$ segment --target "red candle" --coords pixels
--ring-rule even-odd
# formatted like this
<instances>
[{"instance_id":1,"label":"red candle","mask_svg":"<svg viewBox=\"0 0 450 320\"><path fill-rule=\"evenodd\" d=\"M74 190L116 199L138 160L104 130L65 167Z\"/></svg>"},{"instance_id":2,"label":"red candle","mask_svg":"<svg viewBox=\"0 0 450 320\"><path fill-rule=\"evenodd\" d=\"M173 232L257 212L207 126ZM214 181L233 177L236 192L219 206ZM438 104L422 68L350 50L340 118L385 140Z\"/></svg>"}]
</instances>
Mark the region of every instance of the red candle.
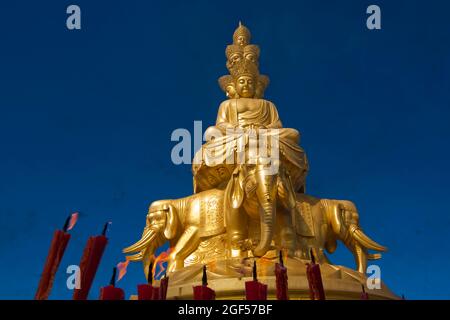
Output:
<instances>
[{"instance_id":1,"label":"red candle","mask_svg":"<svg viewBox=\"0 0 450 320\"><path fill-rule=\"evenodd\" d=\"M311 259L312 263L308 263L307 266L307 277L309 285L310 292L310 296L311 300L325 300L325 294L319 265L315 263L315 259L312 250L311 251Z\"/></svg>"},{"instance_id":2,"label":"red candle","mask_svg":"<svg viewBox=\"0 0 450 320\"><path fill-rule=\"evenodd\" d=\"M108 240L105 235L109 223L106 223L103 230L102 235L89 238L83 253L80 264L80 273L81 275L80 288L74 290L73 299L76 300L86 300L93 281L99 265L104 251L107 244Z\"/></svg>"},{"instance_id":3,"label":"red candle","mask_svg":"<svg viewBox=\"0 0 450 320\"><path fill-rule=\"evenodd\" d=\"M267 285L261 283L257 281L246 281L245 284L246 296L246 300L267 300Z\"/></svg>"},{"instance_id":4,"label":"red candle","mask_svg":"<svg viewBox=\"0 0 450 320\"><path fill-rule=\"evenodd\" d=\"M166 300L168 285L169 278L164 275L164 276L160 281L160 300Z\"/></svg>"},{"instance_id":5,"label":"red candle","mask_svg":"<svg viewBox=\"0 0 450 320\"><path fill-rule=\"evenodd\" d=\"M45 300L49 297L54 280L55 275L59 266L71 236L67 231L71 229L75 224L78 217L78 213L74 213L66 219L63 230L55 230L53 237L44 267L35 297L36 300Z\"/></svg>"},{"instance_id":6,"label":"red candle","mask_svg":"<svg viewBox=\"0 0 450 320\"><path fill-rule=\"evenodd\" d=\"M208 287L206 269L206 265L203 266L203 270L202 285L200 286L194 286L193 288L194 300L215 300L215 291Z\"/></svg>"},{"instance_id":7,"label":"red candle","mask_svg":"<svg viewBox=\"0 0 450 320\"><path fill-rule=\"evenodd\" d=\"M159 287L155 287L150 284L140 284L142 285L138 285L138 300L160 300L160 289Z\"/></svg>"},{"instance_id":8,"label":"red candle","mask_svg":"<svg viewBox=\"0 0 450 320\"><path fill-rule=\"evenodd\" d=\"M111 280L110 285L101 288L100 293L100 300L124 300L124 291L120 288L115 287L116 268L113 269L113 274Z\"/></svg>"},{"instance_id":9,"label":"red candle","mask_svg":"<svg viewBox=\"0 0 450 320\"><path fill-rule=\"evenodd\" d=\"M153 261L149 266L147 278L147 284L144 284L138 285L138 300L160 300L159 296L160 296L159 292L160 288L152 286L153 278Z\"/></svg>"},{"instance_id":10,"label":"red candle","mask_svg":"<svg viewBox=\"0 0 450 320\"><path fill-rule=\"evenodd\" d=\"M280 263L276 263L275 265L276 285L276 295L278 300L289 300L288 293L288 284L287 269L284 265L282 256L282 252L280 250Z\"/></svg>"},{"instance_id":11,"label":"red candle","mask_svg":"<svg viewBox=\"0 0 450 320\"><path fill-rule=\"evenodd\" d=\"M193 287L194 296L194 300L215 300L215 291L208 287L203 285L199 286L197 286Z\"/></svg>"},{"instance_id":12,"label":"red candle","mask_svg":"<svg viewBox=\"0 0 450 320\"><path fill-rule=\"evenodd\" d=\"M369 300L369 295L365 290L365 289L364 285L361 285L362 289L362 291L360 297L361 300Z\"/></svg>"},{"instance_id":13,"label":"red candle","mask_svg":"<svg viewBox=\"0 0 450 320\"><path fill-rule=\"evenodd\" d=\"M153 286L153 293L152 300L160 300L160 287L157 287Z\"/></svg>"},{"instance_id":14,"label":"red candle","mask_svg":"<svg viewBox=\"0 0 450 320\"><path fill-rule=\"evenodd\" d=\"M124 291L120 288L115 287L111 285L104 287L101 288L100 295L100 300L124 300Z\"/></svg>"},{"instance_id":15,"label":"red candle","mask_svg":"<svg viewBox=\"0 0 450 320\"><path fill-rule=\"evenodd\" d=\"M138 300L152 300L153 296L153 289L152 285L146 284L142 284L138 285Z\"/></svg>"},{"instance_id":16,"label":"red candle","mask_svg":"<svg viewBox=\"0 0 450 320\"><path fill-rule=\"evenodd\" d=\"M253 279L254 280L245 282L246 300L267 300L267 285L260 283L257 279L256 261L254 261L253 270Z\"/></svg>"}]
</instances>

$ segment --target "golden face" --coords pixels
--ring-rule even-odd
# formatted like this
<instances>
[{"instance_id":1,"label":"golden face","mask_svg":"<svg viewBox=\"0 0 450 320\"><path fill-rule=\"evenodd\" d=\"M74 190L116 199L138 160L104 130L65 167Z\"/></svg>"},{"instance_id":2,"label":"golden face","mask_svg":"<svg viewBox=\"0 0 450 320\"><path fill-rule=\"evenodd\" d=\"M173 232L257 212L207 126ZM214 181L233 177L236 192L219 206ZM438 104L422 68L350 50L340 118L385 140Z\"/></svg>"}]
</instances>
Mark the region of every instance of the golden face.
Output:
<instances>
[{"instance_id":1,"label":"golden face","mask_svg":"<svg viewBox=\"0 0 450 320\"><path fill-rule=\"evenodd\" d=\"M245 58L250 61L254 63L258 63L257 62L256 56L252 53L247 53L246 55L245 53Z\"/></svg>"},{"instance_id":2,"label":"golden face","mask_svg":"<svg viewBox=\"0 0 450 320\"><path fill-rule=\"evenodd\" d=\"M237 43L241 46L243 46L247 44L245 37L246 36L241 35L237 37Z\"/></svg>"},{"instance_id":3,"label":"golden face","mask_svg":"<svg viewBox=\"0 0 450 320\"><path fill-rule=\"evenodd\" d=\"M229 59L231 66L232 66L238 62L242 59L242 54L240 53L234 53L234 55L233 53Z\"/></svg>"},{"instance_id":4,"label":"golden face","mask_svg":"<svg viewBox=\"0 0 450 320\"><path fill-rule=\"evenodd\" d=\"M236 98L238 98L234 85L228 85L226 89L226 93L227 97L231 99Z\"/></svg>"},{"instance_id":5,"label":"golden face","mask_svg":"<svg viewBox=\"0 0 450 320\"><path fill-rule=\"evenodd\" d=\"M255 82L253 76L243 75L238 78L236 82L236 90L240 97L246 98L250 98L254 97L255 93Z\"/></svg>"}]
</instances>

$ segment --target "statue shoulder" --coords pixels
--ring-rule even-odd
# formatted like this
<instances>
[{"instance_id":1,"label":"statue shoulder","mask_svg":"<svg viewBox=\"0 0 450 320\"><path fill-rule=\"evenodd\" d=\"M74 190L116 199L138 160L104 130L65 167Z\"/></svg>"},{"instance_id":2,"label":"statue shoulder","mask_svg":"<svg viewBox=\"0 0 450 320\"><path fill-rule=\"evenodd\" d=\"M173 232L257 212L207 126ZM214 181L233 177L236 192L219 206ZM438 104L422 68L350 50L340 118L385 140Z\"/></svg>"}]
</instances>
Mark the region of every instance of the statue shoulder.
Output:
<instances>
[{"instance_id":1,"label":"statue shoulder","mask_svg":"<svg viewBox=\"0 0 450 320\"><path fill-rule=\"evenodd\" d=\"M224 123L232 123L234 122L236 117L235 116L231 108L232 104L231 105L231 100L225 100L219 105L219 109L217 113L216 126L219 126ZM225 128L221 128L221 130L223 129Z\"/></svg>"},{"instance_id":2,"label":"statue shoulder","mask_svg":"<svg viewBox=\"0 0 450 320\"><path fill-rule=\"evenodd\" d=\"M275 107L275 104L271 101L266 99L260 98L258 99L256 99L262 102L267 105L269 105L273 107Z\"/></svg>"},{"instance_id":3,"label":"statue shoulder","mask_svg":"<svg viewBox=\"0 0 450 320\"><path fill-rule=\"evenodd\" d=\"M227 99L229 100L225 100L220 103L219 108L219 112L223 111L227 111L230 108L232 99Z\"/></svg>"},{"instance_id":4,"label":"statue shoulder","mask_svg":"<svg viewBox=\"0 0 450 320\"><path fill-rule=\"evenodd\" d=\"M236 119L235 112L236 109L232 108L237 106L232 102L236 100L234 99L230 99L222 102L221 103L219 107L216 124L217 123L224 122L229 122L233 123Z\"/></svg>"},{"instance_id":5,"label":"statue shoulder","mask_svg":"<svg viewBox=\"0 0 450 320\"><path fill-rule=\"evenodd\" d=\"M263 104L268 108L272 110L276 113L278 113L277 107L276 107L275 103L272 102L272 101L264 99L257 99L261 101L262 101Z\"/></svg>"}]
</instances>

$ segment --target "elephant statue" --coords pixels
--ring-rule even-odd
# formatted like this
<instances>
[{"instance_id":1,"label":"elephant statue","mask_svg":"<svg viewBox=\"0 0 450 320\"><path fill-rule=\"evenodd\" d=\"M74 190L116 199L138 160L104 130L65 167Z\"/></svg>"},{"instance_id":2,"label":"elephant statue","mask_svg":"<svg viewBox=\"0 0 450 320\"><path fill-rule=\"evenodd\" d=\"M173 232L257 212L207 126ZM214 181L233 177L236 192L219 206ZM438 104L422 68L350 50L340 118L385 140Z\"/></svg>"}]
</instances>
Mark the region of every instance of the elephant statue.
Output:
<instances>
[{"instance_id":1,"label":"elephant statue","mask_svg":"<svg viewBox=\"0 0 450 320\"><path fill-rule=\"evenodd\" d=\"M359 225L359 216L355 205L351 201L339 200L320 199L304 194L297 194L297 209L296 214L293 218L294 227L297 234L298 244L300 248L297 252L299 257L306 259L310 259L311 250L319 261L329 262L324 252L333 253L337 247L337 240L342 241L347 248L352 252L356 263L356 268L360 273L365 273L367 268L367 260L375 260L381 258L381 253L369 254L369 249L381 252L387 251L387 248L377 243L371 239L364 233Z\"/></svg>"},{"instance_id":2,"label":"elephant statue","mask_svg":"<svg viewBox=\"0 0 450 320\"><path fill-rule=\"evenodd\" d=\"M255 256L263 256L269 249L274 233L274 227L276 216L277 193L283 193L280 203L285 203L287 198L284 186L286 182L279 174L268 175L263 172L264 168L260 165L256 165L249 169L245 166L234 175L225 189L215 188L197 193L183 198L170 200L159 200L152 203L149 208L146 221L146 226L139 241L123 250L126 254L135 253L127 258L131 261L144 261L144 268L147 268L156 249L168 240L172 249L170 254L168 268L169 272L177 270L184 266L184 260L197 249L201 241L209 237L227 233L229 241L230 257L245 257L249 249L253 250ZM295 208L295 198L291 197L291 204L286 203L284 207L286 214L277 217L277 221L281 221L280 225L284 231L279 238L289 238L283 244L287 243L290 249L295 248L295 232L289 219L290 215L290 208ZM260 228L260 233L256 236L249 237L248 230L255 226ZM259 244L255 244L256 238L260 238Z\"/></svg>"},{"instance_id":3,"label":"elephant statue","mask_svg":"<svg viewBox=\"0 0 450 320\"><path fill-rule=\"evenodd\" d=\"M257 257L264 256L270 248L276 232L280 241L280 248L292 251L296 246L295 232L292 226L291 217L296 209L296 196L288 174L281 166L276 173L271 172L264 163L254 165L240 165L233 173L225 189L225 222L230 246L236 256L245 255L248 249L252 249L253 255ZM255 227L260 229L254 232Z\"/></svg>"},{"instance_id":4,"label":"elephant statue","mask_svg":"<svg viewBox=\"0 0 450 320\"><path fill-rule=\"evenodd\" d=\"M170 253L168 263L168 272L174 271L184 267L184 261L190 254L196 250L202 240L209 237L225 233L223 203L224 191L219 189L211 189L183 198L171 200L159 200L154 202L150 205L146 219L146 224L140 241L122 250L125 254L136 253L126 258L131 261L143 261L144 265L144 271L146 272L156 249L168 240L172 249Z\"/></svg>"},{"instance_id":5,"label":"elephant statue","mask_svg":"<svg viewBox=\"0 0 450 320\"><path fill-rule=\"evenodd\" d=\"M257 170L258 166L241 175L237 192L230 189L230 183L226 189L212 189L179 199L155 201L150 205L146 219L146 225L139 241L123 250L125 254L133 254L126 258L131 261L143 261L145 272L148 272L148 267L157 248L168 240L172 249L169 255L168 268L169 273L183 268L185 259L195 251L203 240L225 234L232 240L238 238L255 251L255 235L251 230L260 228L261 234L256 237L264 238L263 232L270 228L266 235L273 236L273 242L277 250L287 248L289 256L295 256L309 260L311 250L319 261L329 262L324 252L333 253L337 246L337 240L341 240L354 255L358 271L364 273L367 267L367 260L381 258L381 253L369 254L367 250L384 251L388 250L364 234L359 225L359 217L355 206L351 201L322 199L299 193L292 199L285 185L290 182L287 176L282 173L273 177L274 190L270 190L272 199L269 209L279 213L257 221L266 214L259 204L261 195L257 195L255 184L259 182L251 170ZM233 246L229 245L230 258L233 258ZM263 250L270 250L271 238L268 246ZM278 204L273 203L276 199L280 200ZM248 244L249 238L252 243Z\"/></svg>"}]
</instances>

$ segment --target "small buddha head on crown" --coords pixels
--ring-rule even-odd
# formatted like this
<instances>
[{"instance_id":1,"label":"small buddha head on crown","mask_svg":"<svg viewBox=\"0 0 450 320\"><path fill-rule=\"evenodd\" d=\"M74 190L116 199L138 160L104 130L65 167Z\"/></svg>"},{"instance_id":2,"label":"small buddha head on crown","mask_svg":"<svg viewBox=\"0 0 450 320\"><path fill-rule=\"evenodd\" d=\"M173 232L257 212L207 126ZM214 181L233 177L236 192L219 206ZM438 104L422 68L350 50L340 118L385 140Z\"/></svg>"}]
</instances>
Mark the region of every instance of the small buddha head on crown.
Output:
<instances>
[{"instance_id":1,"label":"small buddha head on crown","mask_svg":"<svg viewBox=\"0 0 450 320\"><path fill-rule=\"evenodd\" d=\"M226 48L225 53L227 60L226 65L227 69L229 69L233 68L235 64L241 61L244 57L244 48L240 46L233 44L232 45L228 45Z\"/></svg>"},{"instance_id":2,"label":"small buddha head on crown","mask_svg":"<svg viewBox=\"0 0 450 320\"><path fill-rule=\"evenodd\" d=\"M244 26L240 21L238 27L235 31L233 35L233 44L241 46L245 46L249 44L251 39L251 34L248 28Z\"/></svg>"}]
</instances>

